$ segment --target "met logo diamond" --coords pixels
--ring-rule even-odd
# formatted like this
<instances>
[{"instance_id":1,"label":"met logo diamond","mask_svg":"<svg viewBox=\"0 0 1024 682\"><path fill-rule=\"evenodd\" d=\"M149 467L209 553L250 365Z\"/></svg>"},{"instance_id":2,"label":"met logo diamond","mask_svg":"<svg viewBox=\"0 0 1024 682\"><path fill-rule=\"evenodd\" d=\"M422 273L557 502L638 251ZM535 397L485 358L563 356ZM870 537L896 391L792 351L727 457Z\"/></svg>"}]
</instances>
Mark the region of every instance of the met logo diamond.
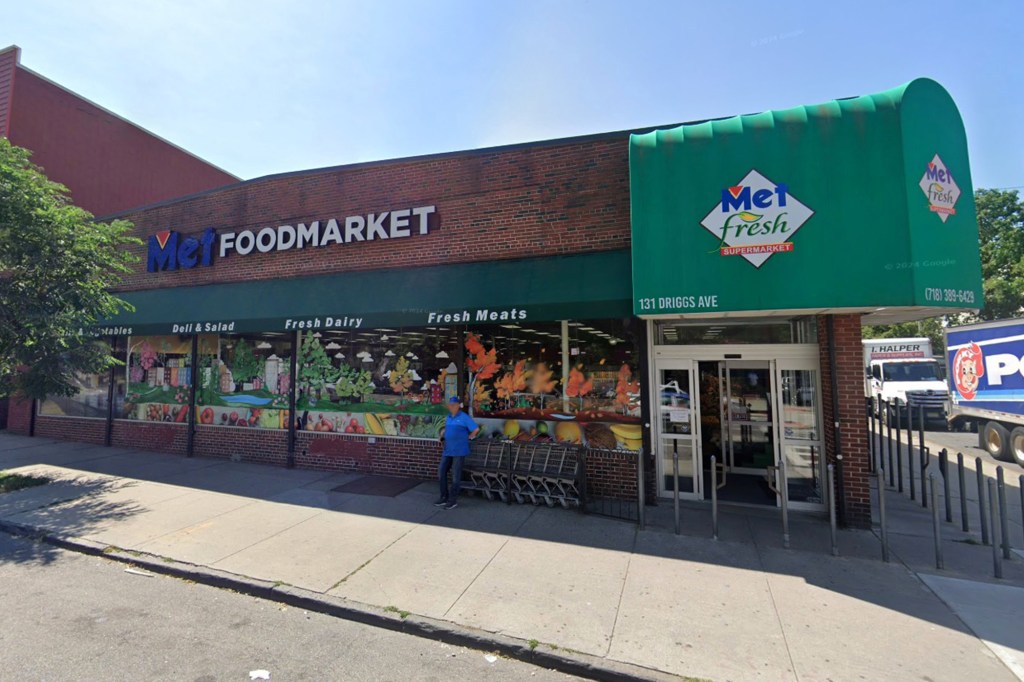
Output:
<instances>
[{"instance_id":1,"label":"met logo diamond","mask_svg":"<svg viewBox=\"0 0 1024 682\"><path fill-rule=\"evenodd\" d=\"M949 216L956 214L955 205L961 193L951 173L942 161L937 153L927 165L919 184L929 203L929 209L937 215L944 224Z\"/></svg>"},{"instance_id":2,"label":"met logo diamond","mask_svg":"<svg viewBox=\"0 0 1024 682\"><path fill-rule=\"evenodd\" d=\"M794 252L794 245L789 239L814 215L814 211L792 196L787 185L783 183L776 184L753 168L738 184L722 189L720 202L700 223L719 240L719 256L741 256L758 269L776 253Z\"/></svg>"}]
</instances>

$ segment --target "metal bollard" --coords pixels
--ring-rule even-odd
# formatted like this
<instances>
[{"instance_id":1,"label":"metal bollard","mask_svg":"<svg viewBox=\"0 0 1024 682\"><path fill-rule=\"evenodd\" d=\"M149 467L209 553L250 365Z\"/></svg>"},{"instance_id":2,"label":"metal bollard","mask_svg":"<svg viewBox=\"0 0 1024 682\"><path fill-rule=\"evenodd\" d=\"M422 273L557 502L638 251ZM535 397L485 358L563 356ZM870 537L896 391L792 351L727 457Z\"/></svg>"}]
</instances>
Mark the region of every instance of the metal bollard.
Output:
<instances>
[{"instance_id":1,"label":"metal bollard","mask_svg":"<svg viewBox=\"0 0 1024 682\"><path fill-rule=\"evenodd\" d=\"M1022 522L1024 522L1024 475L1020 475L1018 480L1021 502L1022 518Z\"/></svg>"},{"instance_id":2,"label":"metal bollard","mask_svg":"<svg viewBox=\"0 0 1024 682\"><path fill-rule=\"evenodd\" d=\"M958 478L960 505L962 522L962 530L969 533L969 523L967 494L965 480L964 455L958 451L957 456ZM1024 510L1024 498L1022 498L1022 510Z\"/></svg>"},{"instance_id":3,"label":"metal bollard","mask_svg":"<svg viewBox=\"0 0 1024 682\"><path fill-rule=\"evenodd\" d=\"M889 562L889 554L886 513L885 498L885 472L884 468L880 468L877 473L877 487L879 498L879 511L880 531L882 550L882 558L884 562Z\"/></svg>"},{"instance_id":4,"label":"metal bollard","mask_svg":"<svg viewBox=\"0 0 1024 682\"><path fill-rule=\"evenodd\" d=\"M930 454L927 448L922 447L919 454L920 460L921 486L921 501L923 509L928 507L928 499L927 490L925 486L925 480L926 470L930 468Z\"/></svg>"},{"instance_id":5,"label":"metal bollard","mask_svg":"<svg viewBox=\"0 0 1024 682\"><path fill-rule=\"evenodd\" d=\"M781 504L783 529L783 546L788 549L790 545L790 539L788 513L788 486L786 456L782 456L779 461L780 463L779 469L780 483L779 487Z\"/></svg>"},{"instance_id":6,"label":"metal bollard","mask_svg":"<svg viewBox=\"0 0 1024 682\"><path fill-rule=\"evenodd\" d=\"M987 517L988 510L985 500L985 477L983 471L983 463L980 457L975 457L977 485L979 489L979 500L980 522L982 533L982 543L988 545L990 540L989 533L989 527Z\"/></svg>"},{"instance_id":7,"label":"metal bollard","mask_svg":"<svg viewBox=\"0 0 1024 682\"><path fill-rule=\"evenodd\" d=\"M637 454L638 463L637 465L638 475L637 483L638 487L638 530L645 530L645 486L644 463L644 453L642 448Z\"/></svg>"},{"instance_id":8,"label":"metal bollard","mask_svg":"<svg viewBox=\"0 0 1024 682\"><path fill-rule=\"evenodd\" d=\"M918 441L920 450L924 451L925 447L924 442L924 427L925 423L924 414L924 406L922 403L919 407L918 430Z\"/></svg>"},{"instance_id":9,"label":"metal bollard","mask_svg":"<svg viewBox=\"0 0 1024 682\"><path fill-rule=\"evenodd\" d=\"M718 540L718 519L717 470L717 457L713 454L710 459L712 475L711 495L712 503L712 536L714 540Z\"/></svg>"},{"instance_id":10,"label":"metal bollard","mask_svg":"<svg viewBox=\"0 0 1024 682\"><path fill-rule=\"evenodd\" d=\"M933 530L935 549L935 553L936 569L943 569L943 554L941 536L941 528L938 507L934 502L937 488L935 478L935 472L930 472L928 476L929 485L931 489L933 502L932 509Z\"/></svg>"},{"instance_id":11,"label":"metal bollard","mask_svg":"<svg viewBox=\"0 0 1024 682\"><path fill-rule=\"evenodd\" d=\"M1011 560L1011 553L1009 541L1007 503L1005 486L1004 471L1002 466L997 466L997 488L1001 545L1003 558L1007 560Z\"/></svg>"},{"instance_id":12,"label":"metal bollard","mask_svg":"<svg viewBox=\"0 0 1024 682\"><path fill-rule=\"evenodd\" d=\"M996 499L995 482L988 479L988 500L990 509L992 539L992 546L994 573L996 578L1003 578L1002 554L995 537L997 530L995 518L997 512L996 507Z\"/></svg>"},{"instance_id":13,"label":"metal bollard","mask_svg":"<svg viewBox=\"0 0 1024 682\"><path fill-rule=\"evenodd\" d=\"M950 481L948 467L948 451L944 447L939 454L939 470L943 478L943 486L945 517L945 522L953 522L952 513L952 503L950 489Z\"/></svg>"},{"instance_id":14,"label":"metal bollard","mask_svg":"<svg viewBox=\"0 0 1024 682\"><path fill-rule=\"evenodd\" d=\"M896 461L897 471L898 491L902 493L904 491L903 478L901 428L901 413L899 400L897 400L895 413L896 427Z\"/></svg>"},{"instance_id":15,"label":"metal bollard","mask_svg":"<svg viewBox=\"0 0 1024 682\"><path fill-rule=\"evenodd\" d=\"M892 420L890 417L890 410L887 400L885 404L886 423L887 431L886 448L888 456L888 460L889 480L888 484L890 488L895 486L894 475L894 463L893 454L892 431Z\"/></svg>"},{"instance_id":16,"label":"metal bollard","mask_svg":"<svg viewBox=\"0 0 1024 682\"><path fill-rule=\"evenodd\" d=\"M830 533L831 537L831 549L833 557L839 555L837 536L836 509L835 500L834 469L834 464L828 464L827 469L827 482L829 505Z\"/></svg>"},{"instance_id":17,"label":"metal bollard","mask_svg":"<svg viewBox=\"0 0 1024 682\"><path fill-rule=\"evenodd\" d=\"M678 447L675 440L673 442L673 471L674 493L674 528L676 536L681 534L680 515L679 477L679 462Z\"/></svg>"},{"instance_id":18,"label":"metal bollard","mask_svg":"<svg viewBox=\"0 0 1024 682\"><path fill-rule=\"evenodd\" d=\"M917 499L915 489L915 476L914 467L913 444L912 432L908 429L908 452L907 465L909 485L909 494L912 501ZM921 474L921 487L924 488L924 473L922 469ZM908 420L911 420L912 411L908 406ZM902 491L902 487L899 489Z\"/></svg>"}]
</instances>

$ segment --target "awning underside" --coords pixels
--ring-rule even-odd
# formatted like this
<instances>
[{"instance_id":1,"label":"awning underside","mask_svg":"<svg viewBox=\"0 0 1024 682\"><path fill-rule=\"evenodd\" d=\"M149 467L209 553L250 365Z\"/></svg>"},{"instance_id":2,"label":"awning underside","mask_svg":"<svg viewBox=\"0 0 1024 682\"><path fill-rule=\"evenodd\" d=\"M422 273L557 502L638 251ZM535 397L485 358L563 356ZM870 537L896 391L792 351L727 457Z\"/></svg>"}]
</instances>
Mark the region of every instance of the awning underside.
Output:
<instances>
[{"instance_id":1,"label":"awning underside","mask_svg":"<svg viewBox=\"0 0 1024 682\"><path fill-rule=\"evenodd\" d=\"M252 332L316 328L361 328L387 326L431 326L439 324L483 324L549 320L627 317L632 316L629 250L529 259L491 261L428 267L341 273L334 275L127 292L120 296L135 308L105 323L100 333L120 335L209 332L213 331Z\"/></svg>"}]
</instances>

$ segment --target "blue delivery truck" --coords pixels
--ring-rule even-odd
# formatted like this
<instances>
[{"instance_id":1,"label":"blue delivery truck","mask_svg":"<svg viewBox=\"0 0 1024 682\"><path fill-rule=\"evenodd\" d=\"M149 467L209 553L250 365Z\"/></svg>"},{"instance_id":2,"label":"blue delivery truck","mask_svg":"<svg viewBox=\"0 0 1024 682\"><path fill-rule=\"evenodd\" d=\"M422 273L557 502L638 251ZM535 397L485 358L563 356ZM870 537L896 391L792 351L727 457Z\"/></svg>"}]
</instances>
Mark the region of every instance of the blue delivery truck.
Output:
<instances>
[{"instance_id":1,"label":"blue delivery truck","mask_svg":"<svg viewBox=\"0 0 1024 682\"><path fill-rule=\"evenodd\" d=\"M976 430L979 435L979 445L995 458L1024 466L1024 319L1012 319L946 329L945 334L949 389L951 401L949 419L951 426Z\"/></svg>"}]
</instances>

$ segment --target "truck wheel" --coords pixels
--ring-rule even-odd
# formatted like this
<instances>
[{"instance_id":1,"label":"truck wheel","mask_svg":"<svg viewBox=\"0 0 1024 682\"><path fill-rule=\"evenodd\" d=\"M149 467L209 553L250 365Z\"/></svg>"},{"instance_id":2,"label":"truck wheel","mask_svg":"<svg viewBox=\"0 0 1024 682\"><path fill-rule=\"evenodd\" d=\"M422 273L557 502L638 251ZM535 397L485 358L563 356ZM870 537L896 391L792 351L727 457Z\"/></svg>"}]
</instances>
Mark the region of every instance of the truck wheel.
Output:
<instances>
[{"instance_id":1,"label":"truck wheel","mask_svg":"<svg viewBox=\"0 0 1024 682\"><path fill-rule=\"evenodd\" d=\"M1024 427L1017 426L1010 432L1009 447L1009 453L1018 466L1024 467Z\"/></svg>"},{"instance_id":2,"label":"truck wheel","mask_svg":"<svg viewBox=\"0 0 1024 682\"><path fill-rule=\"evenodd\" d=\"M1009 446L1008 448L1009 434L1007 429L997 422L989 421L985 425L981 433L981 445L994 459L1005 461L1009 455Z\"/></svg>"}]
</instances>

